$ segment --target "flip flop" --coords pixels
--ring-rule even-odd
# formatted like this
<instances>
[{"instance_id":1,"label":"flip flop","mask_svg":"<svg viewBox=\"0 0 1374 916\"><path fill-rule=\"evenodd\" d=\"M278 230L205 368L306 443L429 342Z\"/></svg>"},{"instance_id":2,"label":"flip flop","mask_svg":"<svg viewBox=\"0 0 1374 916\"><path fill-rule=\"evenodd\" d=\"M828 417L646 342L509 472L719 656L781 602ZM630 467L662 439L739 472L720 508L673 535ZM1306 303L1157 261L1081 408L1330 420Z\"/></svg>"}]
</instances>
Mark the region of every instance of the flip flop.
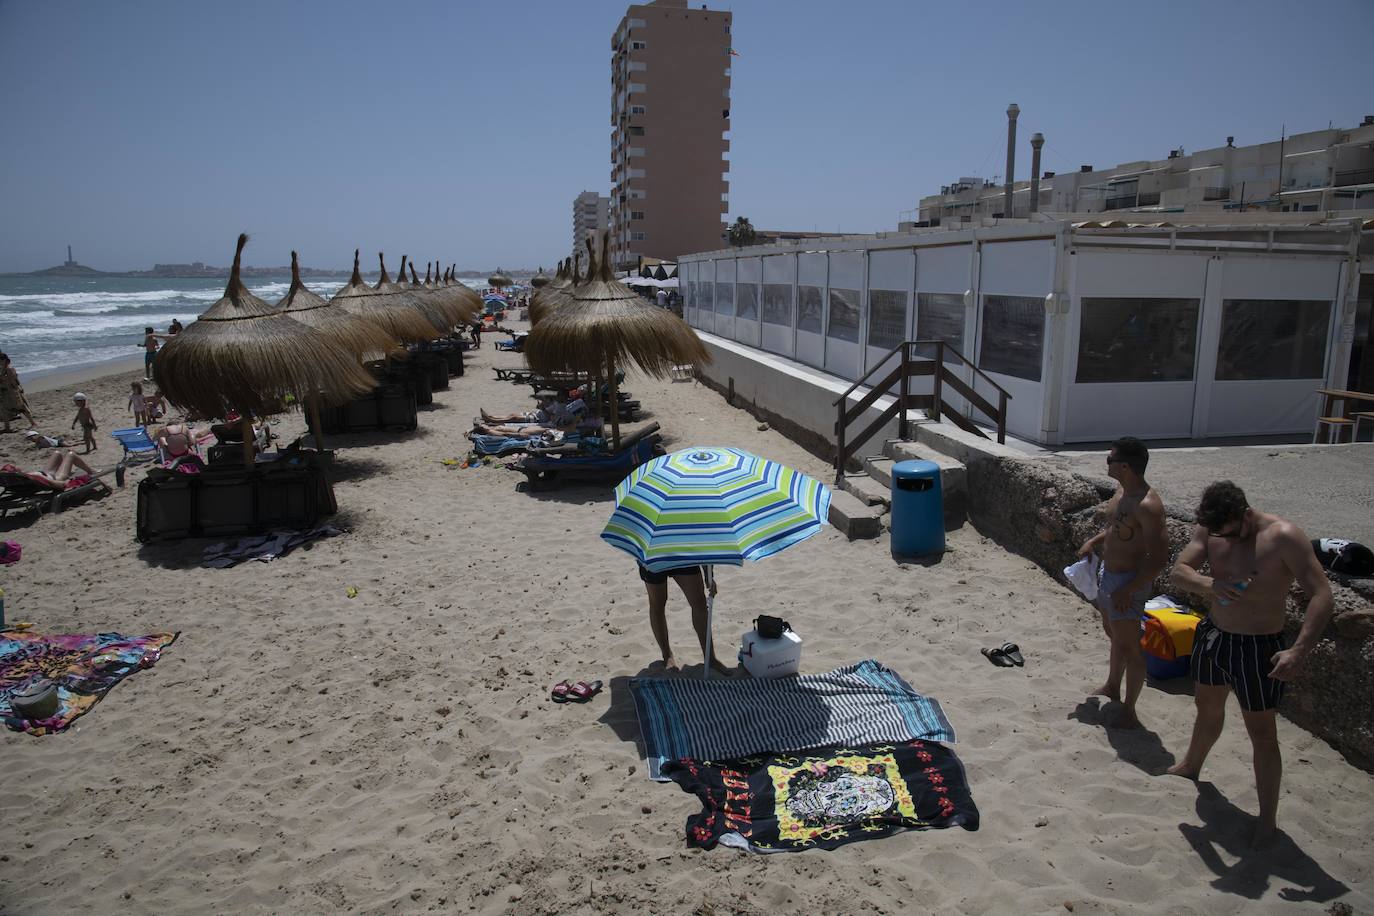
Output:
<instances>
[{"instance_id":1,"label":"flip flop","mask_svg":"<svg viewBox=\"0 0 1374 916\"><path fill-rule=\"evenodd\" d=\"M1006 659L1016 666L1020 667L1024 666L1024 658L1017 644L1008 642L1003 645L1000 649Z\"/></svg>"},{"instance_id":2,"label":"flip flop","mask_svg":"<svg viewBox=\"0 0 1374 916\"><path fill-rule=\"evenodd\" d=\"M586 702L593 698L601 690L603 685L600 679L589 683L581 681L574 684L568 689L568 699L577 702Z\"/></svg>"},{"instance_id":3,"label":"flip flop","mask_svg":"<svg viewBox=\"0 0 1374 916\"><path fill-rule=\"evenodd\" d=\"M554 702L559 703L564 703L568 701L570 691L572 686L569 681L564 680L554 685L551 691L551 697Z\"/></svg>"},{"instance_id":4,"label":"flip flop","mask_svg":"<svg viewBox=\"0 0 1374 916\"><path fill-rule=\"evenodd\" d=\"M1009 658L1001 647L992 649L986 648L981 649L982 654L992 663L996 666L1001 667L1014 667L1014 662Z\"/></svg>"}]
</instances>

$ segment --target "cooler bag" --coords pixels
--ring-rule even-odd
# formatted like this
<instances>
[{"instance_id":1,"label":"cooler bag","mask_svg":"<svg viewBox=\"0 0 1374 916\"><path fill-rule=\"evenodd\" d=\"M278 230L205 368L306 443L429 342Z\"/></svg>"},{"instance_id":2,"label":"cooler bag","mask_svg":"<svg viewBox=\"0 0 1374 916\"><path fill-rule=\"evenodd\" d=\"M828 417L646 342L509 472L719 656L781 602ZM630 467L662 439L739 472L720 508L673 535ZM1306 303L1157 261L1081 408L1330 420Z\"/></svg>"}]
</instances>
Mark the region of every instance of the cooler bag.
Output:
<instances>
[{"instance_id":1,"label":"cooler bag","mask_svg":"<svg viewBox=\"0 0 1374 916\"><path fill-rule=\"evenodd\" d=\"M1147 673L1158 680L1184 676L1188 673L1194 635L1200 618L1191 613L1172 608L1146 609L1142 625L1141 646L1146 658Z\"/></svg>"}]
</instances>

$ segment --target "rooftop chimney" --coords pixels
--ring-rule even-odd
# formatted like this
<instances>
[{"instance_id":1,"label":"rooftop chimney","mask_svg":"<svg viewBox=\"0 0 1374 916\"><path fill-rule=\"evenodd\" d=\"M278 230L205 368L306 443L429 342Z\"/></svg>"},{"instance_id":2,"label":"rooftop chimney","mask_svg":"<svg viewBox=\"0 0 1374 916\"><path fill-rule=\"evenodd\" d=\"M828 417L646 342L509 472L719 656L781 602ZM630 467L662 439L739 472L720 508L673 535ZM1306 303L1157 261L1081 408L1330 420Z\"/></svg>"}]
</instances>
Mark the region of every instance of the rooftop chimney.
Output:
<instances>
[{"instance_id":1,"label":"rooftop chimney","mask_svg":"<svg viewBox=\"0 0 1374 916\"><path fill-rule=\"evenodd\" d=\"M1035 132L1029 140L1033 150L1032 157L1030 187L1030 198L1029 211L1033 213L1038 212L1041 152L1044 141L1043 135L1039 132Z\"/></svg>"},{"instance_id":2,"label":"rooftop chimney","mask_svg":"<svg viewBox=\"0 0 1374 916\"><path fill-rule=\"evenodd\" d=\"M1015 103L1011 103L1007 109L1008 125L1007 158L1006 172L1004 186L1004 216L1010 218L1013 214L1013 193L1015 149L1016 125L1020 107Z\"/></svg>"}]
</instances>

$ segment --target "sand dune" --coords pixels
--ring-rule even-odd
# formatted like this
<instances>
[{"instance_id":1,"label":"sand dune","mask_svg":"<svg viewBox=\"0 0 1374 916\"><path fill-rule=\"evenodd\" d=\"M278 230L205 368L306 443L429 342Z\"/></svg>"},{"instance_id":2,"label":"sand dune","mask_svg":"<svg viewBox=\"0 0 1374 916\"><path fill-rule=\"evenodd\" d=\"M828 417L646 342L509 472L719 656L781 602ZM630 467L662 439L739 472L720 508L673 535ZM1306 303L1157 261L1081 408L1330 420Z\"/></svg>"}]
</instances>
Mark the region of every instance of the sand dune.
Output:
<instances>
[{"instance_id":1,"label":"sand dune","mask_svg":"<svg viewBox=\"0 0 1374 916\"><path fill-rule=\"evenodd\" d=\"M801 546L746 569L721 569L716 634L724 656L759 612L784 615L805 639L803 670L814 672L873 656L945 705L982 819L982 830L911 833L825 852L770 857L686 850L682 826L696 799L644 777L626 679L654 668L655 650L634 565L596 537L612 505L608 490L517 491L521 476L499 465L461 471L439 461L466 453L461 433L478 410L527 405L528 389L494 381L490 367L520 359L484 346L411 434L341 437L338 520L350 532L271 563L202 571L198 542L140 548L133 540L133 485L109 498L12 529L25 560L3 571L8 615L51 631L182 632L157 667L128 679L69 733L45 738L0 734L0 912L84 912L875 913L1178 913L1324 912L1333 900L1374 911L1374 780L1307 733L1279 719L1286 769L1279 848L1258 856L1243 849L1255 802L1248 744L1235 709L1200 784L1160 775L1186 744L1193 709L1183 681L1148 686L1140 705L1145 732L1109 730L1091 690L1104 676L1107 648L1094 612L1033 566L966 527L949 534L949 551L937 565L894 564L886 540L849 543L830 528ZM630 378L627 385L663 426L670 445L738 445L829 480L828 466L701 386ZM130 375L83 383L106 432L122 412ZM562 678L603 679L608 689L588 705L551 703L548 686ZM684 602L673 592L669 622L678 656L700 668ZM70 389L32 396L39 418L66 428ZM992 668L978 648L1015 640L1028 660L1024 669ZM33 461L17 436L1 436L0 461ZM114 460L119 448L105 438L97 458Z\"/></svg>"}]
</instances>

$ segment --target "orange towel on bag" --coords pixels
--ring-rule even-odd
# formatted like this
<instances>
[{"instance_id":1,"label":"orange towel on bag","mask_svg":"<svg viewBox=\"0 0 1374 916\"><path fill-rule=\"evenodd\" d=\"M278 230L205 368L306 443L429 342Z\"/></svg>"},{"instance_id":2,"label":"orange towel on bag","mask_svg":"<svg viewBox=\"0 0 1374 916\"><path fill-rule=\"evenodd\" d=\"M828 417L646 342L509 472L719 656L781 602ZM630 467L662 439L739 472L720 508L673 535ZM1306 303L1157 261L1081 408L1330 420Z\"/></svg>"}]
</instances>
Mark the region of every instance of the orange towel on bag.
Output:
<instances>
[{"instance_id":1,"label":"orange towel on bag","mask_svg":"<svg viewBox=\"0 0 1374 916\"><path fill-rule=\"evenodd\" d=\"M1169 661L1190 656L1196 628L1201 618L1191 613L1170 608L1145 609L1145 619L1142 626L1141 645L1143 650L1158 659Z\"/></svg>"}]
</instances>

